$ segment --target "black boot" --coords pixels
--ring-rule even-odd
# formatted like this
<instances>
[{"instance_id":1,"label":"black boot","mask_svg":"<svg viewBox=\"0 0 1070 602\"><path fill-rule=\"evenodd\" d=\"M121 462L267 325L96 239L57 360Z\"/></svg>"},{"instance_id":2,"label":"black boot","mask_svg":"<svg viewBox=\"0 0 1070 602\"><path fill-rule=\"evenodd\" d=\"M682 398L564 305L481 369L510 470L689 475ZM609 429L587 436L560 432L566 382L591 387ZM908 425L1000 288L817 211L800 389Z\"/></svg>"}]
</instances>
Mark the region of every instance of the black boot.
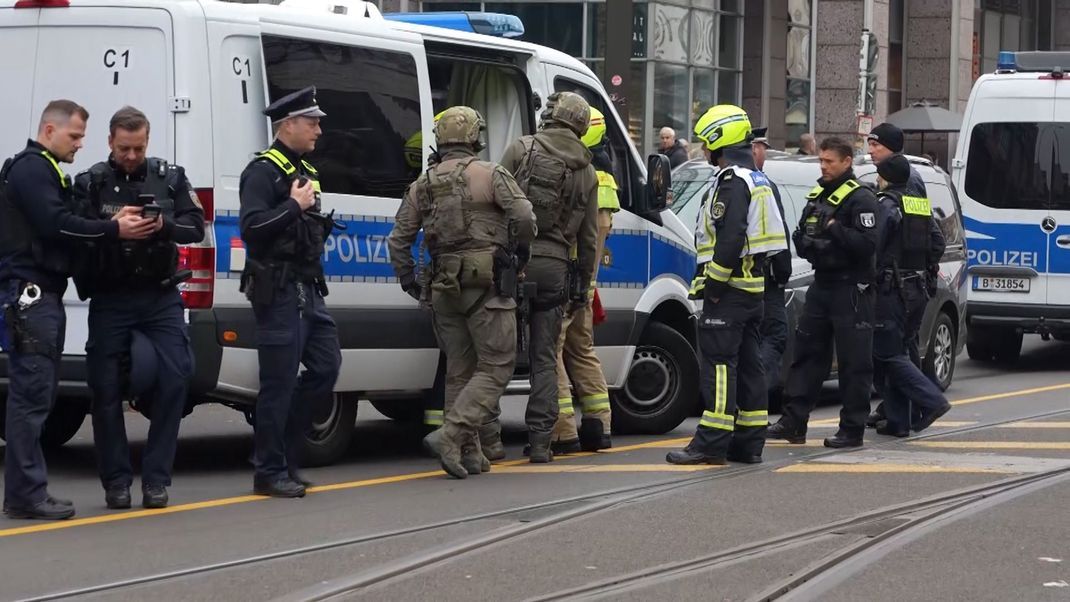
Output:
<instances>
[{"instance_id":1,"label":"black boot","mask_svg":"<svg viewBox=\"0 0 1070 602\"><path fill-rule=\"evenodd\" d=\"M106 488L105 495L106 506L110 509L127 509L131 507L131 496L129 486L123 485L114 485Z\"/></svg>"},{"instance_id":2,"label":"black boot","mask_svg":"<svg viewBox=\"0 0 1070 602\"><path fill-rule=\"evenodd\" d=\"M67 519L75 515L75 508L70 506L57 503L50 497L30 507L25 508L15 507L4 504L4 512L9 518L16 519L27 519L58 520Z\"/></svg>"},{"instance_id":3,"label":"black boot","mask_svg":"<svg viewBox=\"0 0 1070 602\"><path fill-rule=\"evenodd\" d=\"M304 497L306 493L305 487L299 483L293 480L288 475L284 475L268 479L260 477L254 477L254 494L282 498L295 498Z\"/></svg>"},{"instance_id":4,"label":"black boot","mask_svg":"<svg viewBox=\"0 0 1070 602\"><path fill-rule=\"evenodd\" d=\"M792 444L805 444L806 440L805 433L801 433L796 429L791 428L784 421L780 421L767 428L766 435L766 439L780 439Z\"/></svg>"},{"instance_id":5,"label":"black boot","mask_svg":"<svg viewBox=\"0 0 1070 602\"><path fill-rule=\"evenodd\" d=\"M909 430L907 429L891 423L887 420L882 420L877 423L875 431L879 434L901 438L907 437L909 434Z\"/></svg>"},{"instance_id":6,"label":"black boot","mask_svg":"<svg viewBox=\"0 0 1070 602\"><path fill-rule=\"evenodd\" d=\"M699 464L722 465L728 464L726 458L722 456L714 456L705 454L695 451L688 447L681 450L669 452L666 456L666 462L671 464L680 465L695 465Z\"/></svg>"},{"instance_id":7,"label":"black boot","mask_svg":"<svg viewBox=\"0 0 1070 602\"><path fill-rule=\"evenodd\" d=\"M597 418L583 418L578 432L579 436L579 445L583 451L594 452L604 449L608 449L612 447L611 436L605 430L602 421Z\"/></svg>"},{"instance_id":8,"label":"black boot","mask_svg":"<svg viewBox=\"0 0 1070 602\"><path fill-rule=\"evenodd\" d=\"M142 504L144 508L150 509L165 508L169 500L167 491L165 486L153 484L145 484L142 486L143 500Z\"/></svg>"},{"instance_id":9,"label":"black boot","mask_svg":"<svg viewBox=\"0 0 1070 602\"><path fill-rule=\"evenodd\" d=\"M926 410L922 412L921 417L918 421L914 423L914 428L915 432L921 432L933 424L937 420L949 411L951 407L950 403L934 410Z\"/></svg>"},{"instance_id":10,"label":"black boot","mask_svg":"<svg viewBox=\"0 0 1070 602\"><path fill-rule=\"evenodd\" d=\"M840 430L832 437L824 439L824 446L830 448L853 448L862 447L863 440L861 435L852 436Z\"/></svg>"}]
</instances>

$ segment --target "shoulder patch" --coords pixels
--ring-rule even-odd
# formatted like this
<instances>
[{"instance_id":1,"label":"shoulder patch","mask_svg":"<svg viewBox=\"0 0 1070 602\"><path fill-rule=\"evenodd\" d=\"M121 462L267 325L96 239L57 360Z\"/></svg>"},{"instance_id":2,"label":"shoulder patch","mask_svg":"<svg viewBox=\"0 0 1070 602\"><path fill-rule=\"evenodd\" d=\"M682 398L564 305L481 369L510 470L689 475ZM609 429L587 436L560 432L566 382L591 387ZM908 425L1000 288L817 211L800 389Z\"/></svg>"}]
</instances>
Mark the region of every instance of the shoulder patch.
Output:
<instances>
[{"instance_id":1,"label":"shoulder patch","mask_svg":"<svg viewBox=\"0 0 1070 602\"><path fill-rule=\"evenodd\" d=\"M859 216L860 222L863 228L871 229L875 227L876 221L875 214L871 212L860 213Z\"/></svg>"},{"instance_id":2,"label":"shoulder patch","mask_svg":"<svg viewBox=\"0 0 1070 602\"><path fill-rule=\"evenodd\" d=\"M195 190L191 188L189 190L189 194L191 202L199 209L203 212L203 207Z\"/></svg>"},{"instance_id":3,"label":"shoulder patch","mask_svg":"<svg viewBox=\"0 0 1070 602\"><path fill-rule=\"evenodd\" d=\"M723 217L726 211L726 207L723 201L718 201L713 204L711 211L711 215L715 220Z\"/></svg>"},{"instance_id":4,"label":"shoulder patch","mask_svg":"<svg viewBox=\"0 0 1070 602\"><path fill-rule=\"evenodd\" d=\"M759 171L752 171L750 175L753 182L755 186L769 186L769 182L765 174Z\"/></svg>"}]
</instances>

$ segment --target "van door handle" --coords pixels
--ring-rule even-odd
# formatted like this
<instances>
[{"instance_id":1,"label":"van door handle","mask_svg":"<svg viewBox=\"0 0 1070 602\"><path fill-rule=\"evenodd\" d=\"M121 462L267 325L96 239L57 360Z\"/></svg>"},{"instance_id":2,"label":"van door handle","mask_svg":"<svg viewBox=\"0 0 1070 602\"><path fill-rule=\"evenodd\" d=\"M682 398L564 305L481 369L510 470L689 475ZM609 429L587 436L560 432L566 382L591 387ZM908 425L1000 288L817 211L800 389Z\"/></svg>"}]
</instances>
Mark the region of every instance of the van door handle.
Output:
<instances>
[{"instance_id":1,"label":"van door handle","mask_svg":"<svg viewBox=\"0 0 1070 602\"><path fill-rule=\"evenodd\" d=\"M1066 249L1070 249L1070 235L1062 235L1056 238L1056 244L1060 247Z\"/></svg>"}]
</instances>

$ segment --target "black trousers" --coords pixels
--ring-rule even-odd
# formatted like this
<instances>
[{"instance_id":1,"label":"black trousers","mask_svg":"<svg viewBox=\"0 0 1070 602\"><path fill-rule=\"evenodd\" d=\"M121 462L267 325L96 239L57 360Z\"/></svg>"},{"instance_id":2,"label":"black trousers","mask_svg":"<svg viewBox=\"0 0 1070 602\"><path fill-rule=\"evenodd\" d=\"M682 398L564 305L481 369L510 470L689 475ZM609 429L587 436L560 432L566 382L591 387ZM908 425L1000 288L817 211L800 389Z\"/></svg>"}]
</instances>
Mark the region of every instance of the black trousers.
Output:
<instances>
[{"instance_id":1,"label":"black trousers","mask_svg":"<svg viewBox=\"0 0 1070 602\"><path fill-rule=\"evenodd\" d=\"M816 404L823 383L829 375L834 342L838 361L839 387L843 405L840 415L840 430L843 435L854 438L862 438L868 413L873 377L872 351L875 295L874 285L860 285L850 282L815 281L808 289L803 313L796 332L794 354L786 391L787 399L781 421L799 434L805 434L809 416Z\"/></svg>"},{"instance_id":2,"label":"black trousers","mask_svg":"<svg viewBox=\"0 0 1070 602\"><path fill-rule=\"evenodd\" d=\"M760 327L761 340L760 345L760 352L768 390L774 390L781 385L782 362L788 339L788 326L785 303L785 290L778 286L772 286L767 282L764 297L764 314Z\"/></svg>"},{"instance_id":3,"label":"black trousers","mask_svg":"<svg viewBox=\"0 0 1070 602\"><path fill-rule=\"evenodd\" d=\"M724 457L728 453L747 455L761 455L768 423L766 384L759 347L759 329L763 313L763 296L731 288L715 303L706 299L699 322L700 372L700 390L705 409L695 434L687 448L707 455Z\"/></svg>"}]
</instances>

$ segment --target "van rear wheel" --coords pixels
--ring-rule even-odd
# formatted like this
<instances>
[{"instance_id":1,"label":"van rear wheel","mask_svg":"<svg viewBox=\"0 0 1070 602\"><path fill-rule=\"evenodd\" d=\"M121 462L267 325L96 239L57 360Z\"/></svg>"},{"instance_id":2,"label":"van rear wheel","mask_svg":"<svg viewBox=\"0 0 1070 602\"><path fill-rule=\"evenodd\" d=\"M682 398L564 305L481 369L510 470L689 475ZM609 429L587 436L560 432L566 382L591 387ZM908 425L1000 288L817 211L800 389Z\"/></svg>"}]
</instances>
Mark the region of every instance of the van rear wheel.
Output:
<instances>
[{"instance_id":1,"label":"van rear wheel","mask_svg":"<svg viewBox=\"0 0 1070 602\"><path fill-rule=\"evenodd\" d=\"M622 389L611 391L613 431L620 434L665 434L681 424L698 404L698 363L695 351L682 335L665 324L655 322L647 326L636 349L625 385Z\"/></svg>"},{"instance_id":2,"label":"van rear wheel","mask_svg":"<svg viewBox=\"0 0 1070 602\"><path fill-rule=\"evenodd\" d=\"M329 399L323 400L313 411L312 429L305 437L301 465L308 467L323 466L332 464L344 456L349 449L353 434L357 409L357 399L341 393L332 393Z\"/></svg>"}]
</instances>

